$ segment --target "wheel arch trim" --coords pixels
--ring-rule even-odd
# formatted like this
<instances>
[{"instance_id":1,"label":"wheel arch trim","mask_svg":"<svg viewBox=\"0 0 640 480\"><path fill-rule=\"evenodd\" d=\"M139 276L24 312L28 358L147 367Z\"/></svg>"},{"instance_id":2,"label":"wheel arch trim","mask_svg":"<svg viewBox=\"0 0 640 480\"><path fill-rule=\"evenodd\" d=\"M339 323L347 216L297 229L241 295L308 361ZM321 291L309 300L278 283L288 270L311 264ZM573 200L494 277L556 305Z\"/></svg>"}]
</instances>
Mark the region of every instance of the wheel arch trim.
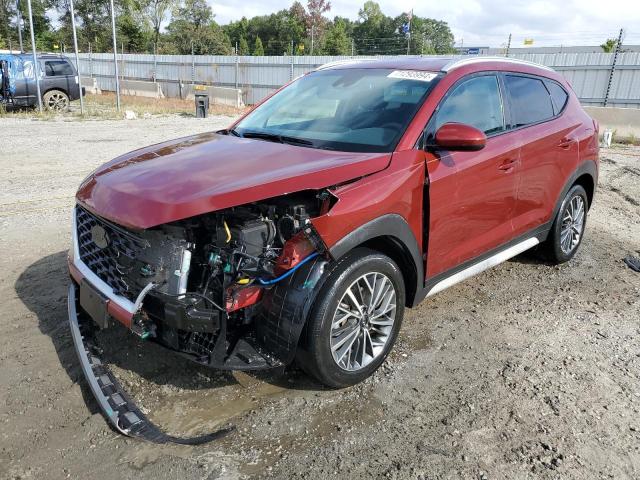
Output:
<instances>
[{"instance_id":1,"label":"wheel arch trim","mask_svg":"<svg viewBox=\"0 0 640 480\"><path fill-rule=\"evenodd\" d=\"M338 260L356 247L364 245L377 239L390 239L395 246L403 252L406 259L413 266L412 278L404 274L408 272L403 272L404 279L413 278L414 285L405 285L407 292L407 305L413 305L416 293L424 287L424 262L419 245L407 221L400 214L385 214L359 226L344 237L328 250L333 259ZM401 272L404 265L399 265Z\"/></svg>"}]
</instances>

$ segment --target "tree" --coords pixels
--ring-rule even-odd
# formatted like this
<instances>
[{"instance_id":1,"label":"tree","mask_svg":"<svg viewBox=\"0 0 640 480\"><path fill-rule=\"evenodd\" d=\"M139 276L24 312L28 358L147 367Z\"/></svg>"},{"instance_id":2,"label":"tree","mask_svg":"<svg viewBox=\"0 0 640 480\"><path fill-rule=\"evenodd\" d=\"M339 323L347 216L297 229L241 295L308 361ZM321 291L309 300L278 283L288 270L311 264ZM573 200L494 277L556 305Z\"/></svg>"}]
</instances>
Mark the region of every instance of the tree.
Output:
<instances>
[{"instance_id":1,"label":"tree","mask_svg":"<svg viewBox=\"0 0 640 480\"><path fill-rule=\"evenodd\" d=\"M327 32L323 50L326 55L349 55L351 52L351 41L348 37L346 31L347 27L345 22L343 19L337 18Z\"/></svg>"},{"instance_id":2,"label":"tree","mask_svg":"<svg viewBox=\"0 0 640 480\"><path fill-rule=\"evenodd\" d=\"M602 49L605 53L612 53L615 51L617 44L617 39L613 38L609 38L604 43L600 45Z\"/></svg>"},{"instance_id":3,"label":"tree","mask_svg":"<svg viewBox=\"0 0 640 480\"><path fill-rule=\"evenodd\" d=\"M259 36L257 36L255 42L253 52L254 57L255 56L264 56L264 50L262 42Z\"/></svg>"},{"instance_id":4,"label":"tree","mask_svg":"<svg viewBox=\"0 0 640 480\"><path fill-rule=\"evenodd\" d=\"M143 16L152 27L153 35L153 41L156 46L158 45L160 34L160 30L164 22L171 11L176 5L176 0L142 0L141 7L140 9Z\"/></svg>"},{"instance_id":5,"label":"tree","mask_svg":"<svg viewBox=\"0 0 640 480\"><path fill-rule=\"evenodd\" d=\"M185 0L183 4L177 9L172 20L167 29L170 40L177 53L184 54L194 53L200 55L206 54L215 55L226 55L232 52L230 40L221 27L213 21L214 16L210 6L203 0Z\"/></svg>"},{"instance_id":6,"label":"tree","mask_svg":"<svg viewBox=\"0 0 640 480\"><path fill-rule=\"evenodd\" d=\"M117 37L119 43L118 47L123 46L125 51L137 53L138 52L145 52L148 42L148 36L146 31L141 27L140 22L136 21L132 15L127 13L119 16L116 22L118 32Z\"/></svg>"},{"instance_id":7,"label":"tree","mask_svg":"<svg viewBox=\"0 0 640 480\"><path fill-rule=\"evenodd\" d=\"M251 52L249 52L249 48L247 40L243 37L240 37L240 39L238 43L238 55L247 55Z\"/></svg>"},{"instance_id":8,"label":"tree","mask_svg":"<svg viewBox=\"0 0 640 480\"><path fill-rule=\"evenodd\" d=\"M326 29L327 21L323 14L331 10L331 3L325 0L307 0L307 8L308 12L307 19L307 25L309 32L310 30L312 44L320 46L323 44L325 29Z\"/></svg>"}]
</instances>

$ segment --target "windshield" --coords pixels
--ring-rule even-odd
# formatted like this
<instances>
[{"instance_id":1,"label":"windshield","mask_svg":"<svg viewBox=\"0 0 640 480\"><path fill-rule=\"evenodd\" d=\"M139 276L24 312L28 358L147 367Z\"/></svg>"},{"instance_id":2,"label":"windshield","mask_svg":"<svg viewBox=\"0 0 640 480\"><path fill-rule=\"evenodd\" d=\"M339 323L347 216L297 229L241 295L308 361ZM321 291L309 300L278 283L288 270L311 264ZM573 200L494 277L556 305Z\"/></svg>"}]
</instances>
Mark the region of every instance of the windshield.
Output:
<instances>
[{"instance_id":1,"label":"windshield","mask_svg":"<svg viewBox=\"0 0 640 480\"><path fill-rule=\"evenodd\" d=\"M239 123L232 133L244 136L316 148L356 152L392 152L396 145L435 82L436 74L431 72L382 69L338 69L313 72L297 80L258 107Z\"/></svg>"}]
</instances>

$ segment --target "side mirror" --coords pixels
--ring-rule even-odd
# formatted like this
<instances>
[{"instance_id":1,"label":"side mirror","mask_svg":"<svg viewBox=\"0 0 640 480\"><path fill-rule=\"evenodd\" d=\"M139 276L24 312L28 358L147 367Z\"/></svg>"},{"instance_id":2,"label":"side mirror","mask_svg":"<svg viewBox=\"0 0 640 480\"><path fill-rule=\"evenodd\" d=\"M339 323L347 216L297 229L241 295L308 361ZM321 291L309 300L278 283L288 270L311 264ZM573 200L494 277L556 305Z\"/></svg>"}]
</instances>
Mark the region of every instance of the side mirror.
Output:
<instances>
[{"instance_id":1,"label":"side mirror","mask_svg":"<svg viewBox=\"0 0 640 480\"><path fill-rule=\"evenodd\" d=\"M439 149L455 151L478 151L485 147L486 143L486 135L478 129L469 125L458 123L450 122L444 124L436 131L435 138L435 146Z\"/></svg>"}]
</instances>

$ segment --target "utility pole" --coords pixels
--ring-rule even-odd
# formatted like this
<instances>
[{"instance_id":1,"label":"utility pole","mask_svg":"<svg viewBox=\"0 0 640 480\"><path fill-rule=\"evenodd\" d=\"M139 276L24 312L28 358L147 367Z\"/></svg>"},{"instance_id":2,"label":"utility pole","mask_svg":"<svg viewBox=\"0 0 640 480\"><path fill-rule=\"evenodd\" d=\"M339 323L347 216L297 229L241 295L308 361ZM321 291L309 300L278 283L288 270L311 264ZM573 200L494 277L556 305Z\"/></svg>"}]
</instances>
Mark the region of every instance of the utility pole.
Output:
<instances>
[{"instance_id":1,"label":"utility pole","mask_svg":"<svg viewBox=\"0 0 640 480\"><path fill-rule=\"evenodd\" d=\"M620 52L623 38L624 29L620 28L619 35L617 40L613 58L606 90L604 99L603 106L607 106L609 99L610 91L616 67L617 59Z\"/></svg>"},{"instance_id":2,"label":"utility pole","mask_svg":"<svg viewBox=\"0 0 640 480\"><path fill-rule=\"evenodd\" d=\"M311 50L310 55L313 56L314 52L314 43L315 19L313 25L312 23L311 34Z\"/></svg>"},{"instance_id":3,"label":"utility pole","mask_svg":"<svg viewBox=\"0 0 640 480\"><path fill-rule=\"evenodd\" d=\"M235 88L238 89L239 81L239 57L238 42L236 42L235 45Z\"/></svg>"},{"instance_id":4,"label":"utility pole","mask_svg":"<svg viewBox=\"0 0 640 480\"><path fill-rule=\"evenodd\" d=\"M16 0L17 16L17 26L19 42L20 49L20 53L24 52L23 44L22 31L22 17L20 9L20 4L19 0Z\"/></svg>"},{"instance_id":5,"label":"utility pole","mask_svg":"<svg viewBox=\"0 0 640 480\"><path fill-rule=\"evenodd\" d=\"M195 65L194 46L194 42L192 39L191 44L191 50L192 68L191 77L192 83L192 87L195 83Z\"/></svg>"},{"instance_id":6,"label":"utility pole","mask_svg":"<svg viewBox=\"0 0 640 480\"><path fill-rule=\"evenodd\" d=\"M351 42L351 55L352 57L355 56L355 49L354 40L352 37Z\"/></svg>"},{"instance_id":7,"label":"utility pole","mask_svg":"<svg viewBox=\"0 0 640 480\"><path fill-rule=\"evenodd\" d=\"M157 83L157 44L155 41L153 44L154 48L153 52L154 58L154 64L153 77L154 83Z\"/></svg>"},{"instance_id":8,"label":"utility pole","mask_svg":"<svg viewBox=\"0 0 640 480\"><path fill-rule=\"evenodd\" d=\"M510 46L512 37L512 36L511 32L508 37L508 39L505 56L508 57L509 55Z\"/></svg>"},{"instance_id":9,"label":"utility pole","mask_svg":"<svg viewBox=\"0 0 640 480\"><path fill-rule=\"evenodd\" d=\"M34 32L32 11L31 0L27 0L31 40L32 46L33 65L33 69L35 77L36 87L36 91L39 111L42 113L43 110L41 94L40 83L39 68L37 56L35 39Z\"/></svg>"},{"instance_id":10,"label":"utility pole","mask_svg":"<svg viewBox=\"0 0 640 480\"><path fill-rule=\"evenodd\" d=\"M408 23L408 27L407 46L407 55L411 54L410 53L410 49L411 29L411 25L413 13L413 8L409 14Z\"/></svg>"},{"instance_id":11,"label":"utility pole","mask_svg":"<svg viewBox=\"0 0 640 480\"><path fill-rule=\"evenodd\" d=\"M80 70L80 65L79 58L77 37L76 28L74 6L73 0L70 0L70 12L72 24L73 38L75 55L76 63L77 74L78 86L80 90L80 101L81 115L84 115L84 101L82 93L81 77Z\"/></svg>"},{"instance_id":12,"label":"utility pole","mask_svg":"<svg viewBox=\"0 0 640 480\"><path fill-rule=\"evenodd\" d=\"M112 27L113 54L114 58L114 74L116 86L116 104L117 112L120 112L121 108L120 101L120 84L118 68L117 53L117 44L115 24L115 15L114 4L113 0L110 0Z\"/></svg>"}]
</instances>

